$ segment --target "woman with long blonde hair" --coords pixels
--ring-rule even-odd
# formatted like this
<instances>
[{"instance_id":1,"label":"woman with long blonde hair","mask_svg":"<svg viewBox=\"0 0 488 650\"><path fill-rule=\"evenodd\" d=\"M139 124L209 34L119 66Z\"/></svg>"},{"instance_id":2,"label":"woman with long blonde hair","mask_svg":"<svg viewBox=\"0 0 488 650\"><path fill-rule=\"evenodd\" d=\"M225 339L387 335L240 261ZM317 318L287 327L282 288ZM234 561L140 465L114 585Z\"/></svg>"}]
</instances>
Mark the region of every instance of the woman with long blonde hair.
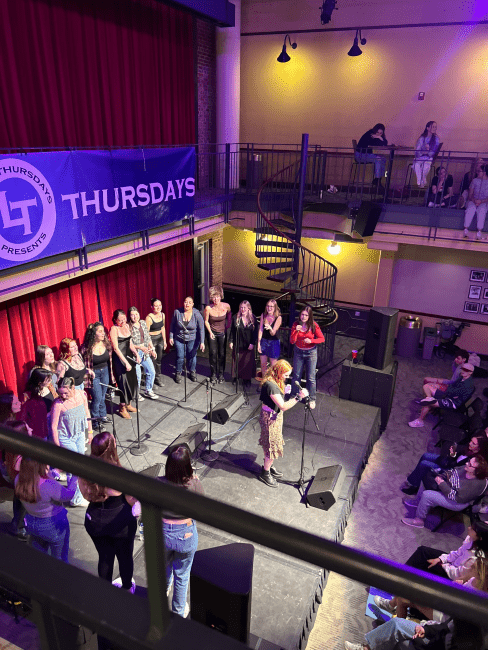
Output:
<instances>
[{"instance_id":1,"label":"woman with long blonde hair","mask_svg":"<svg viewBox=\"0 0 488 650\"><path fill-rule=\"evenodd\" d=\"M261 315L258 336L258 352L260 356L261 368L262 377L266 374L268 358L271 366L275 365L280 355L280 342L277 333L282 323L281 313L276 301L272 299L267 302L264 312Z\"/></svg>"},{"instance_id":2,"label":"woman with long blonde hair","mask_svg":"<svg viewBox=\"0 0 488 650\"><path fill-rule=\"evenodd\" d=\"M276 479L284 475L272 466L276 458L283 456L283 449L284 443L282 434L283 418L283 412L288 410L297 404L299 400L308 396L308 391L302 388L297 396L293 397L285 402L285 382L291 376L292 366L285 360L281 359L277 361L265 374L261 382L261 388L260 399L262 403L260 418L261 434L258 444L263 448L264 460L262 469L259 479L267 485L274 488L278 487Z\"/></svg>"},{"instance_id":3,"label":"woman with long blonde hair","mask_svg":"<svg viewBox=\"0 0 488 650\"><path fill-rule=\"evenodd\" d=\"M233 350L233 355L232 374L235 381L241 379L244 387L250 388L251 380L255 375L255 355L254 348L256 344L259 326L253 314L250 303L246 300L240 303L238 313L233 317L232 321L229 347Z\"/></svg>"}]
</instances>

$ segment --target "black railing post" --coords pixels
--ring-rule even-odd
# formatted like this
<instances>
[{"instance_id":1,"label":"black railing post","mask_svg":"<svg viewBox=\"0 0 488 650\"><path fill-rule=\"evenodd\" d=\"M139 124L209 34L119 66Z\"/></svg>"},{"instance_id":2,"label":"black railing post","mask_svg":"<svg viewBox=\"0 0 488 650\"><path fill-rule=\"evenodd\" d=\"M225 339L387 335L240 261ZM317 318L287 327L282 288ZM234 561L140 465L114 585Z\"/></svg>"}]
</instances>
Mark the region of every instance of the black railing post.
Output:
<instances>
[{"instance_id":1,"label":"black railing post","mask_svg":"<svg viewBox=\"0 0 488 650\"><path fill-rule=\"evenodd\" d=\"M225 223L229 223L229 203L230 181L230 143L226 143L225 146L225 198L224 219Z\"/></svg>"}]
</instances>

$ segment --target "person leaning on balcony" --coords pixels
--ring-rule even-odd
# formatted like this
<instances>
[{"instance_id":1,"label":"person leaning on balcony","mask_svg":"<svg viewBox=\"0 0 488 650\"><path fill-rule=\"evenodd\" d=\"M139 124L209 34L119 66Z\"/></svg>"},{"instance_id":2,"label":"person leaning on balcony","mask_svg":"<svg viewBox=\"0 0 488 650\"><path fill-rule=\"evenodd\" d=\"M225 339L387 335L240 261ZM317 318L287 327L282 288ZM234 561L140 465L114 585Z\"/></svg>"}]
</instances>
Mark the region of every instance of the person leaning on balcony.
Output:
<instances>
[{"instance_id":1,"label":"person leaning on balcony","mask_svg":"<svg viewBox=\"0 0 488 650\"><path fill-rule=\"evenodd\" d=\"M357 144L355 155L355 160L359 163L374 163L374 175L373 186L377 186L379 190L384 188L381 183L381 178L384 177L386 168L386 157L372 153L372 147L376 148L389 145L385 135L385 128L384 124L378 123L371 129L362 136Z\"/></svg>"},{"instance_id":2,"label":"person leaning on balcony","mask_svg":"<svg viewBox=\"0 0 488 650\"><path fill-rule=\"evenodd\" d=\"M447 170L443 167L438 167L436 171L436 175L433 177L428 197L428 207L433 207L437 206L444 207L450 207L454 202L455 197L453 195L453 176L447 174Z\"/></svg>"},{"instance_id":3,"label":"person leaning on balcony","mask_svg":"<svg viewBox=\"0 0 488 650\"><path fill-rule=\"evenodd\" d=\"M425 129L418 139L415 148L415 158L413 166L417 179L417 185L423 188L426 184L426 178L430 169L432 164L432 160L439 145L439 139L436 134L437 128L437 123L433 121L429 121L426 125Z\"/></svg>"},{"instance_id":4,"label":"person leaning on balcony","mask_svg":"<svg viewBox=\"0 0 488 650\"><path fill-rule=\"evenodd\" d=\"M484 160L481 158L475 158L471 165L470 171L465 173L461 186L460 191L460 196L456 207L459 209L465 209L468 198L470 185L474 178L482 177L484 173Z\"/></svg>"},{"instance_id":5,"label":"person leaning on balcony","mask_svg":"<svg viewBox=\"0 0 488 650\"><path fill-rule=\"evenodd\" d=\"M488 176L486 172L488 166L484 165L480 174L472 180L469 189L468 199L465 212L464 227L464 238L468 237L468 230L476 213L477 221L477 230L476 239L487 239L481 235L484 227L486 215L488 208Z\"/></svg>"}]
</instances>

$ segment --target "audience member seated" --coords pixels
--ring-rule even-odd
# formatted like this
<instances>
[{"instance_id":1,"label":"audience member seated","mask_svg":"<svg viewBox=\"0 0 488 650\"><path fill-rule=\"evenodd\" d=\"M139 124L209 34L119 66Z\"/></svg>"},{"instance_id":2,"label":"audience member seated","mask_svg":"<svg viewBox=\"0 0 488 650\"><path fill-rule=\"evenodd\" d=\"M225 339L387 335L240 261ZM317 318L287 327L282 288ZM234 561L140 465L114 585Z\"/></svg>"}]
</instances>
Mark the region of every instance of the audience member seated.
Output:
<instances>
[{"instance_id":1,"label":"audience member seated","mask_svg":"<svg viewBox=\"0 0 488 650\"><path fill-rule=\"evenodd\" d=\"M428 207L433 207L437 206L444 207L449 207L455 204L456 200L453 194L453 176L447 174L447 170L443 167L438 167L436 171L436 175L433 177L428 197Z\"/></svg>"},{"instance_id":2,"label":"audience member seated","mask_svg":"<svg viewBox=\"0 0 488 650\"><path fill-rule=\"evenodd\" d=\"M454 383L449 385L445 391L437 390L432 397L427 397L421 401L422 407L420 414L418 418L408 423L410 427L414 428L423 427L425 418L427 414L437 407L457 409L464 405L471 396L475 390L472 378L474 370L474 365L467 363L463 363L460 372L460 376Z\"/></svg>"},{"instance_id":3,"label":"audience member seated","mask_svg":"<svg viewBox=\"0 0 488 650\"><path fill-rule=\"evenodd\" d=\"M486 215L488 208L488 176L486 173L487 166L482 166L482 172L470 183L468 198L466 206L464 224L464 237L467 238L469 234L469 228L475 215L477 219L477 228L476 239L487 238L482 236L482 231L484 227Z\"/></svg>"},{"instance_id":4,"label":"audience member seated","mask_svg":"<svg viewBox=\"0 0 488 650\"><path fill-rule=\"evenodd\" d=\"M436 506L440 506L453 511L459 511L463 510L484 494L488 487L488 463L482 455L473 456L463 467L453 469L435 476L431 484L435 484L436 489L419 490L416 498L405 497L403 501L406 506L416 508L415 516L411 518L403 518L402 522L407 525L418 528L423 528L425 519L431 508ZM430 482L427 475L423 481L430 487Z\"/></svg>"},{"instance_id":5,"label":"audience member seated","mask_svg":"<svg viewBox=\"0 0 488 650\"><path fill-rule=\"evenodd\" d=\"M459 378L462 364L469 361L469 353L464 350L459 350L453 362L452 367L453 373L451 379L447 379L427 377L424 378L423 390L425 397L432 397L437 390L445 392L448 386L453 384Z\"/></svg>"},{"instance_id":6,"label":"audience member seated","mask_svg":"<svg viewBox=\"0 0 488 650\"><path fill-rule=\"evenodd\" d=\"M472 163L470 171L465 174L462 181L460 191L460 196L456 207L459 209L464 209L466 205L468 198L470 185L474 178L482 177L484 173L483 168L484 164L484 160L481 158L476 158Z\"/></svg>"},{"instance_id":7,"label":"audience member seated","mask_svg":"<svg viewBox=\"0 0 488 650\"><path fill-rule=\"evenodd\" d=\"M372 148L376 148L389 145L385 135L385 126L379 122L362 136L357 144L355 155L355 160L359 163L374 163L374 176L373 185L379 189L384 189L381 183L381 178L384 177L386 168L386 158L382 156L373 153Z\"/></svg>"},{"instance_id":8,"label":"audience member seated","mask_svg":"<svg viewBox=\"0 0 488 650\"><path fill-rule=\"evenodd\" d=\"M426 125L425 129L418 139L415 148L415 158L413 166L417 179L417 185L423 189L426 185L426 179L432 164L432 160L440 144L440 140L436 134L437 130L437 123L433 121L429 121Z\"/></svg>"},{"instance_id":9,"label":"audience member seated","mask_svg":"<svg viewBox=\"0 0 488 650\"><path fill-rule=\"evenodd\" d=\"M401 489L406 495L416 495L423 479L430 469L436 470L445 469L450 469L461 466L467 463L469 459L475 455L480 454L488 461L488 439L484 434L473 437L470 441L468 445L460 446L454 444L450 447L449 454L445 455L432 453L424 453L414 470L408 476Z\"/></svg>"}]
</instances>

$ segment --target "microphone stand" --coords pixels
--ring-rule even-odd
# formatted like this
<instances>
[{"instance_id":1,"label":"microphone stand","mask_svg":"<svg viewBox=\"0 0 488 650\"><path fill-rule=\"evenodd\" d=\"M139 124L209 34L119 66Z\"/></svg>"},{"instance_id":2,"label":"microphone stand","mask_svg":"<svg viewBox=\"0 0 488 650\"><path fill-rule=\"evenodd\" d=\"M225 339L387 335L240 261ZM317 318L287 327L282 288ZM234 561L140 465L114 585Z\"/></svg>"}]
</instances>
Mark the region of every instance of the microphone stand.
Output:
<instances>
[{"instance_id":1,"label":"microphone stand","mask_svg":"<svg viewBox=\"0 0 488 650\"><path fill-rule=\"evenodd\" d=\"M140 456L148 452L148 447L141 442L140 435L139 408L138 391L136 391L135 401L136 401L136 410L137 441L135 441L136 444L132 445L129 449L132 455ZM115 421L114 415L113 400L111 400L111 411L114 437L116 438ZM120 388L100 383L113 391L117 391L125 398L125 394Z\"/></svg>"},{"instance_id":2,"label":"microphone stand","mask_svg":"<svg viewBox=\"0 0 488 650\"><path fill-rule=\"evenodd\" d=\"M313 476L305 478L304 475L304 453L305 449L306 427L308 423L309 416L311 416L317 430L319 432L319 428L310 408L310 397L308 396L303 400L304 408L304 415L302 431L301 460L299 479L293 480L289 480L277 478L277 481L297 488L302 500L305 495L304 485L309 483L312 480ZM308 501L304 501L307 508L309 507ZM298 382L294 382L297 384L301 387Z\"/></svg>"},{"instance_id":3,"label":"microphone stand","mask_svg":"<svg viewBox=\"0 0 488 650\"><path fill-rule=\"evenodd\" d=\"M189 332L184 324L184 317L182 316L181 324L183 329L185 333L184 342L184 358L183 362L184 384L184 398L183 400L186 404L187 400L187 348L188 342L186 339L186 334Z\"/></svg>"},{"instance_id":4,"label":"microphone stand","mask_svg":"<svg viewBox=\"0 0 488 650\"><path fill-rule=\"evenodd\" d=\"M206 381L207 387L207 396L208 394L210 384L210 399L209 422L208 451L201 455L201 460L208 462L212 462L216 460L219 456L218 452L212 450L212 434L213 412L213 385L208 377Z\"/></svg>"},{"instance_id":5,"label":"microphone stand","mask_svg":"<svg viewBox=\"0 0 488 650\"><path fill-rule=\"evenodd\" d=\"M110 391L110 395L109 399L110 403L110 411L112 420L113 432L114 437L116 441L116 443L118 442L114 415L114 409L113 394L114 392L119 390L118 388L111 385L107 385L100 382L100 384L108 389L107 393L108 392Z\"/></svg>"}]
</instances>

